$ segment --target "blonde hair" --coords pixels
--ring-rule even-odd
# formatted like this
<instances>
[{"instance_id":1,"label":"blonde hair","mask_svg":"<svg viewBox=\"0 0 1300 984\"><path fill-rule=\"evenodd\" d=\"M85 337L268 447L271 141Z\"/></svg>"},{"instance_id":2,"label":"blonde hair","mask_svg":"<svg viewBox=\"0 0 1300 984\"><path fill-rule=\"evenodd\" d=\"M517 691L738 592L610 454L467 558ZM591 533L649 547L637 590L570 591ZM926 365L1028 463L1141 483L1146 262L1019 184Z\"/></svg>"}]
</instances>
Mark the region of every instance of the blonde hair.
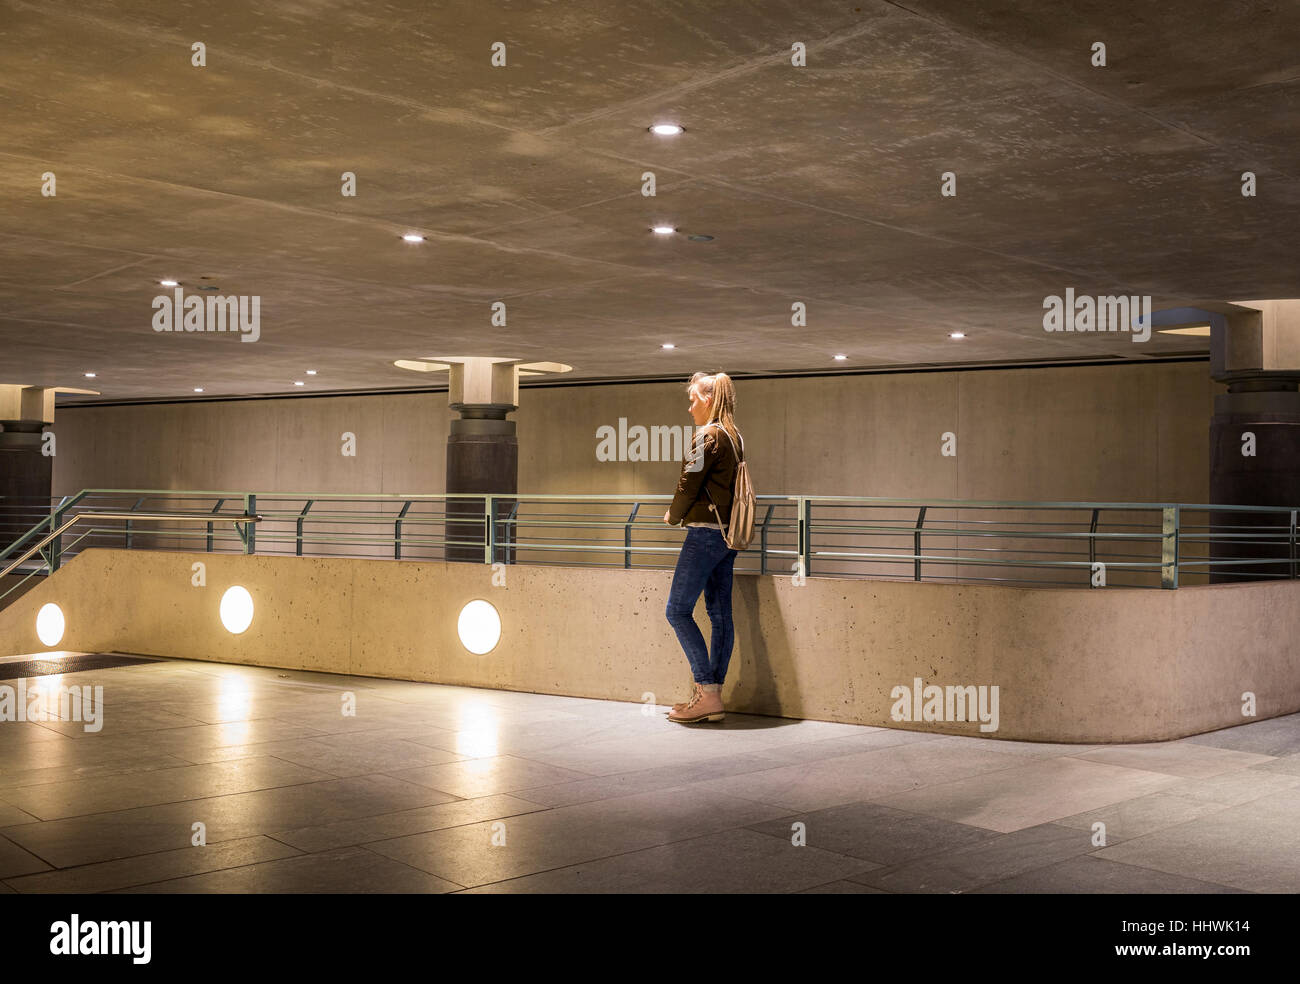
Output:
<instances>
[{"instance_id":1,"label":"blonde hair","mask_svg":"<svg viewBox=\"0 0 1300 984\"><path fill-rule=\"evenodd\" d=\"M737 436L737 432L734 418L736 403L736 397L734 383L725 373L708 374L701 372L695 372L687 386L688 395L693 388L702 396L711 400L709 417L705 424L718 424L726 430L734 442Z\"/></svg>"}]
</instances>

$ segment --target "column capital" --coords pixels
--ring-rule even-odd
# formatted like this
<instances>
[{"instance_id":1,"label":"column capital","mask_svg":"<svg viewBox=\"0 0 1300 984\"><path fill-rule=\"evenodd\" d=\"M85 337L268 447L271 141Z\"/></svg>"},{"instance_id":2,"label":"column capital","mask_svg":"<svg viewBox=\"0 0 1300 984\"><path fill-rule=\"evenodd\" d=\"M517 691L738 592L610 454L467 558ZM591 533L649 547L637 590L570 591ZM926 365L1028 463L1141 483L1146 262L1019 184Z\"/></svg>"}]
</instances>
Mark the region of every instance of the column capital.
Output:
<instances>
[{"instance_id":1,"label":"column capital","mask_svg":"<svg viewBox=\"0 0 1300 984\"><path fill-rule=\"evenodd\" d=\"M518 409L519 377L572 371L570 366L549 362L526 362L518 358L473 356L432 356L423 360L398 360L394 365L414 372L449 372L449 405L466 419L505 419L505 414Z\"/></svg>"},{"instance_id":2,"label":"column capital","mask_svg":"<svg viewBox=\"0 0 1300 984\"><path fill-rule=\"evenodd\" d=\"M98 391L67 387L47 387L18 384L0 384L0 424L7 422L28 425L48 425L54 423L55 395L60 392L98 395Z\"/></svg>"}]
</instances>

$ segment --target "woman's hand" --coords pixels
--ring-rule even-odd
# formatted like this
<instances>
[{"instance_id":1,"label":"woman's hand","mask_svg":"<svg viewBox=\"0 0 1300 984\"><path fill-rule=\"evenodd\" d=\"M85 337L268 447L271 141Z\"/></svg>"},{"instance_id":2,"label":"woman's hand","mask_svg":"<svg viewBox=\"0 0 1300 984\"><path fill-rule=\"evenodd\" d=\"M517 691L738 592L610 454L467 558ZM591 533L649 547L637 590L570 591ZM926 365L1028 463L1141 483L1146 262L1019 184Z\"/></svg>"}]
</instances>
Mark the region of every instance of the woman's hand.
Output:
<instances>
[{"instance_id":1,"label":"woman's hand","mask_svg":"<svg viewBox=\"0 0 1300 984\"><path fill-rule=\"evenodd\" d=\"M664 517L664 523L671 526L670 517L670 510L665 512Z\"/></svg>"}]
</instances>

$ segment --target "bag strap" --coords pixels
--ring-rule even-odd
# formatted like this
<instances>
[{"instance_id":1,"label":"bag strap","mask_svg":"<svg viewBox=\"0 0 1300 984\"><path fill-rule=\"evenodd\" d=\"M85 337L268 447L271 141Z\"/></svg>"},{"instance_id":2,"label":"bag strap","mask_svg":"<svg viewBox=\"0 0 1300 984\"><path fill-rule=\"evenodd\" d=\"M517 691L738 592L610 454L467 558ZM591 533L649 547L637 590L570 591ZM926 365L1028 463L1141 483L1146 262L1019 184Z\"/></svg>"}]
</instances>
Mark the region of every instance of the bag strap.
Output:
<instances>
[{"instance_id":1,"label":"bag strap","mask_svg":"<svg viewBox=\"0 0 1300 984\"><path fill-rule=\"evenodd\" d=\"M734 455L736 454L738 464L744 461L743 442L743 437L737 429L737 433L740 438L740 446L738 451L735 442L725 428L719 424L714 423L707 426L717 427L727 436L728 440L732 447Z\"/></svg>"},{"instance_id":2,"label":"bag strap","mask_svg":"<svg viewBox=\"0 0 1300 984\"><path fill-rule=\"evenodd\" d=\"M718 424L709 425L722 430L732 447L733 453L737 455L737 473L744 460L743 455L743 435L739 436L741 440L740 451L737 453L735 443L727 432L725 428ZM717 515L720 521L720 516L716 509L716 505L713 501L707 485L707 480L704 484L704 490L716 515ZM722 533L724 542L729 549L733 549L730 542L729 528L723 526ZM733 512L734 510L734 502L733 504Z\"/></svg>"}]
</instances>

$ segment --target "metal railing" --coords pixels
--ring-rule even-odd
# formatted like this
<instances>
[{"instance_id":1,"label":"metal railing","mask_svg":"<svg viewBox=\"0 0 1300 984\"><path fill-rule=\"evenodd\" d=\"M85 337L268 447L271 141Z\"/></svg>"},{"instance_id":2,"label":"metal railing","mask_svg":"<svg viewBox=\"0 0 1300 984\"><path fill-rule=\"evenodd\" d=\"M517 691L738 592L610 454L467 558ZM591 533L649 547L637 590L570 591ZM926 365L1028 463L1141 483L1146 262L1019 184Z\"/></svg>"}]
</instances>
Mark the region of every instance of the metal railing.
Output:
<instances>
[{"instance_id":1,"label":"metal railing","mask_svg":"<svg viewBox=\"0 0 1300 984\"><path fill-rule=\"evenodd\" d=\"M737 558L736 571L799 576L856 577L1059 587L1176 587L1218 580L1257 580L1297 577L1297 508L1153 503L1030 502L896 499L844 496L760 495L752 545ZM651 568L673 567L683 532L661 522L670 495L369 495L148 490L87 490L52 502L47 516L0 553L0 567L41 539L45 546L26 554L29 575L51 572L79 550L96 546L300 556ZM62 542L67 520L81 514L89 523L71 543Z\"/></svg>"},{"instance_id":2,"label":"metal railing","mask_svg":"<svg viewBox=\"0 0 1300 984\"><path fill-rule=\"evenodd\" d=\"M124 521L127 527L127 546L130 546L130 526L132 522L205 523L211 530L213 521L234 523L242 541L251 541L254 525L262 518L255 515L239 515L185 514L177 512L123 512L119 511L97 512L84 511L76 513L59 524L54 513L0 555L0 587L6 578L18 571L34 556L40 554L41 564L26 569L19 582L0 593L0 600L13 591L18 589L32 577L41 573L51 573L59 567L62 535L74 527L90 521ZM69 545L74 549L86 537L96 531L92 526ZM39 530L47 525L51 528L42 536L36 536ZM19 548L28 541L34 541L20 552ZM5 559L10 553L18 553L13 558Z\"/></svg>"}]
</instances>

